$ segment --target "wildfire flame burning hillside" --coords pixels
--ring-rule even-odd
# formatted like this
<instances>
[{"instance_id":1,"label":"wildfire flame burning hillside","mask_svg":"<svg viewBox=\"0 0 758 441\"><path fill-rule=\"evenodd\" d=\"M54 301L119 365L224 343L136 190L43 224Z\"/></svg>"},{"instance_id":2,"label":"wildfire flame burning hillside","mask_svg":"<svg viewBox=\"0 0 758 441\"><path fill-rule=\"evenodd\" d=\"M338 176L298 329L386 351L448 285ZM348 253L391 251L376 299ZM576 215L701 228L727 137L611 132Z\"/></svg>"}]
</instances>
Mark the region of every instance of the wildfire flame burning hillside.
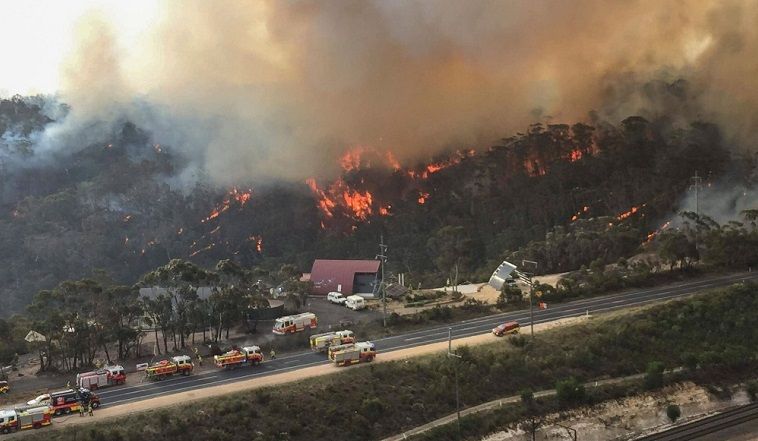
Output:
<instances>
[{"instance_id":1,"label":"wildfire flame burning hillside","mask_svg":"<svg viewBox=\"0 0 758 441\"><path fill-rule=\"evenodd\" d=\"M240 191L237 187L233 187L227 194L227 197L209 213L207 217L201 220L201 223L205 223L218 217L222 213L230 209L233 203L236 201L240 208L244 207L252 198L252 189L248 189L247 191Z\"/></svg>"},{"instance_id":2,"label":"wildfire flame burning hillside","mask_svg":"<svg viewBox=\"0 0 758 441\"><path fill-rule=\"evenodd\" d=\"M368 221L372 216L389 216L391 204L403 200L423 205L428 203L434 185L426 182L433 176L444 170L460 164L465 160L475 156L476 152L472 149L458 151L447 158L412 167L404 167L391 150L381 151L369 146L356 146L345 151L336 161L343 173L338 178L330 182L319 184L315 178L309 178L305 181L315 198L317 207L322 217L321 228L328 228L338 219L345 219L352 223ZM504 177L500 178L507 185L509 173L525 173L529 176L536 178L546 175L556 162L569 163L583 160L594 155L599 151L593 139L575 139L570 132L562 131L559 126L549 126L543 133L551 135L551 148L529 143L509 143L489 149L502 149L506 152L503 156L493 155L503 158ZM389 179L391 175L395 188L395 194L388 195L384 190L382 179ZM590 207L585 207L571 217L572 222L588 213ZM617 219L623 220L635 213L641 207L635 207L628 213L618 214ZM392 174L382 178L382 168Z\"/></svg>"},{"instance_id":3,"label":"wildfire flame burning hillside","mask_svg":"<svg viewBox=\"0 0 758 441\"><path fill-rule=\"evenodd\" d=\"M646 204L643 204L639 206L634 206L629 210L625 212L619 214L615 217L619 220L624 220L630 217L638 212L641 208L645 207Z\"/></svg>"}]
</instances>

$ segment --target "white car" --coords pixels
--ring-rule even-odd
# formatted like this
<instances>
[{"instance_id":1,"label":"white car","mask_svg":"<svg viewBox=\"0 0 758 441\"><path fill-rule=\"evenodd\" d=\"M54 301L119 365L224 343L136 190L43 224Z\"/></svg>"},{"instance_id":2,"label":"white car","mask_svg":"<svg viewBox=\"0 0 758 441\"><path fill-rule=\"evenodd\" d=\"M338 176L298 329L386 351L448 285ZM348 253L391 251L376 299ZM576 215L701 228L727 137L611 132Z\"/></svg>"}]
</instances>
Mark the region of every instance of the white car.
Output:
<instances>
[{"instance_id":1,"label":"white car","mask_svg":"<svg viewBox=\"0 0 758 441\"><path fill-rule=\"evenodd\" d=\"M27 405L29 405L50 404L50 394L43 394L38 396L34 399L27 402Z\"/></svg>"},{"instance_id":2,"label":"white car","mask_svg":"<svg viewBox=\"0 0 758 441\"><path fill-rule=\"evenodd\" d=\"M346 300L342 293L336 292L329 292L327 296L327 300L332 303L343 305L345 304Z\"/></svg>"}]
</instances>

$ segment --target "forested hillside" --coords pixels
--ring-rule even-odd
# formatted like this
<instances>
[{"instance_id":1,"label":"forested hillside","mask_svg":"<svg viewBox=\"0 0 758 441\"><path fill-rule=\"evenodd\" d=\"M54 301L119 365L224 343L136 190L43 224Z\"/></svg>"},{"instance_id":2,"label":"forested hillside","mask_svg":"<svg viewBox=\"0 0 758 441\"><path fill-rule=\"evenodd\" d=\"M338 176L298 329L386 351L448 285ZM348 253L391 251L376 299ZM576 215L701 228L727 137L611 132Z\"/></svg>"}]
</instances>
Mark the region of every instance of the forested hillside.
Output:
<instances>
[{"instance_id":1,"label":"forested hillside","mask_svg":"<svg viewBox=\"0 0 758 441\"><path fill-rule=\"evenodd\" d=\"M754 164L732 153L715 125L704 122L681 124L665 118L650 120L633 115L616 124L596 119L592 124L537 124L490 147L457 151L416 164L398 164L391 152L349 147L339 159L343 174L330 180L310 179L299 182L258 182L254 176L232 188L219 188L199 174L192 179L185 179L190 167L179 146L167 146L127 120L100 140L42 158L34 145L55 117L40 98L14 98L0 103L0 316L20 311L38 290L52 287L62 280L84 277L101 268L117 282L132 284L143 274L178 257L209 267L222 259L232 259L243 265L274 269L289 262L308 272L313 258L373 258L381 234L389 245L389 269L410 274L405 279L428 286L441 283L457 262L463 279L487 275L498 261L531 242L572 232L578 236L546 270L571 270L599 257L610 262L634 252L671 214L696 171L710 183L722 178L747 179Z\"/></svg>"}]
</instances>

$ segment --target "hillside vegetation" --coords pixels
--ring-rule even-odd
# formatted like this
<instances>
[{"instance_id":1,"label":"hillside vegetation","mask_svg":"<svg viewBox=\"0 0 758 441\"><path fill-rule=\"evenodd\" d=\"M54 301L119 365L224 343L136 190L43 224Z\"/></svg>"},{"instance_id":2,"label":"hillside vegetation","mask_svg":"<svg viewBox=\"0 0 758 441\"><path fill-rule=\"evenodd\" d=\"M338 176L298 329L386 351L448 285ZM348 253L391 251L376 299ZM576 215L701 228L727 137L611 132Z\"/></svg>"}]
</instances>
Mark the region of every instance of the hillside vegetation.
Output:
<instances>
[{"instance_id":1,"label":"hillside vegetation","mask_svg":"<svg viewBox=\"0 0 758 441\"><path fill-rule=\"evenodd\" d=\"M228 258L243 266L272 270L287 262L306 272L315 258L374 258L381 233L390 246L389 272L404 272L412 285L439 286L457 265L461 280L487 276L501 259L531 242L551 241L574 230L579 240L572 239L558 251L564 257L544 259L541 271L575 270L599 257L607 263L629 255L667 218L696 171L714 180L730 172L740 179L749 176L753 164L743 158L731 156L717 126L703 121L681 126L664 117L653 121L633 115L617 124L595 119L592 124L536 124L479 152L468 151L432 158L424 163L402 165L385 161L379 152L363 151L344 162L342 175L332 181L241 183L235 188L216 188L199 173L194 179L186 179L192 169L180 146L167 146L127 120L114 125L96 142L85 136L68 140L71 145L44 156L36 146L41 134L65 108L53 114L46 100L19 97L0 101L0 254L0 296L3 316L22 310L40 289L50 289L61 281L83 278L100 268L118 283L133 284L141 275L178 257L206 267Z\"/></svg>"},{"instance_id":2,"label":"hillside vegetation","mask_svg":"<svg viewBox=\"0 0 758 441\"><path fill-rule=\"evenodd\" d=\"M470 406L502 396L515 395L525 389L537 390L553 388L559 382L559 388L594 378L648 372L649 387L654 387L655 374L664 368L684 367L686 372L706 378L736 378L754 374L758 364L758 286L739 284L730 288L652 307L627 315L547 332L532 343L523 337L516 337L485 346L459 348L460 361L440 355L404 362L393 362L346 369L340 374L287 385L231 395L224 399L205 400L174 408L156 410L92 426L34 433L29 439L60 440L140 440L157 436L165 440L307 440L318 439L351 440L375 439L416 426L455 411L454 376L458 369L462 406ZM560 402L567 406L583 403L587 397L559 394Z\"/></svg>"}]
</instances>

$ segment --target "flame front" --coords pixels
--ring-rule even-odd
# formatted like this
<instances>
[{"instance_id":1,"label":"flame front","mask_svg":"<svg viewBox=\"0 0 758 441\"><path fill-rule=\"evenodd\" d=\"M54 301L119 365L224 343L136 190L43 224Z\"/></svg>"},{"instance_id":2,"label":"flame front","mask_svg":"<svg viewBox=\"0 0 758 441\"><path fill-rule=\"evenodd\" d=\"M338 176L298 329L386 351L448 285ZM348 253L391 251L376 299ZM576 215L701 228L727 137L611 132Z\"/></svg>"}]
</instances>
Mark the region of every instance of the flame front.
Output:
<instances>
[{"instance_id":1,"label":"flame front","mask_svg":"<svg viewBox=\"0 0 758 441\"><path fill-rule=\"evenodd\" d=\"M252 189L248 189L247 191L240 191L237 187L233 187L227 194L227 196L218 206L213 209L205 219L201 220L201 224L216 218L221 214L231 208L233 200L239 204L239 208L243 207L252 199Z\"/></svg>"},{"instance_id":2,"label":"flame front","mask_svg":"<svg viewBox=\"0 0 758 441\"><path fill-rule=\"evenodd\" d=\"M643 204L639 206L634 206L629 210L618 215L615 217L619 220L623 220L626 219L630 217L636 213L647 204Z\"/></svg>"},{"instance_id":3,"label":"flame front","mask_svg":"<svg viewBox=\"0 0 758 441\"><path fill-rule=\"evenodd\" d=\"M424 205L428 199L430 195L428 192L420 192L417 201L419 205Z\"/></svg>"},{"instance_id":4,"label":"flame front","mask_svg":"<svg viewBox=\"0 0 758 441\"><path fill-rule=\"evenodd\" d=\"M263 240L262 236L258 235L252 235L247 239L253 242L258 253L262 253L263 249Z\"/></svg>"}]
</instances>

